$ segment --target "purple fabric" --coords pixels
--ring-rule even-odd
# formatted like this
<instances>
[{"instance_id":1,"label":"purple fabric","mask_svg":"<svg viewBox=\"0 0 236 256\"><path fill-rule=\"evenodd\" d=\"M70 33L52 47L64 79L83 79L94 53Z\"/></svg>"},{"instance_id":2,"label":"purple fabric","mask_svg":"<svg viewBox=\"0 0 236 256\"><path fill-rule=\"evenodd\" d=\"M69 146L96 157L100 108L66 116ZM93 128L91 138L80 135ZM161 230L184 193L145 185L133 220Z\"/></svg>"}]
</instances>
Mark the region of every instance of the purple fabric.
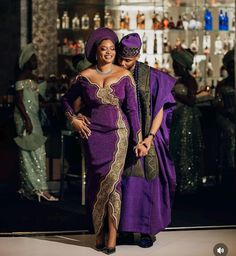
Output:
<instances>
[{"instance_id":1,"label":"purple fabric","mask_svg":"<svg viewBox=\"0 0 236 256\"><path fill-rule=\"evenodd\" d=\"M145 178L139 177L127 177L123 179L122 189L123 193L121 218L119 230L127 232L135 232L151 234L156 234L168 226L171 220L171 206L176 184L175 170L174 165L169 154L169 134L172 112L175 105L175 101L171 91L175 83L175 79L163 72L151 69L150 74L151 108L152 120L162 107L164 108L164 112L162 124L154 139L154 143L158 158L160 171L159 176L151 181L147 181Z\"/></svg>"},{"instance_id":2,"label":"purple fabric","mask_svg":"<svg viewBox=\"0 0 236 256\"><path fill-rule=\"evenodd\" d=\"M140 51L142 44L141 39L138 33L130 33L122 38L119 44L118 53L120 56L125 57L132 57L137 56L140 52Z\"/></svg>"},{"instance_id":3,"label":"purple fabric","mask_svg":"<svg viewBox=\"0 0 236 256\"><path fill-rule=\"evenodd\" d=\"M99 28L91 32L88 39L86 43L85 49L85 53L86 57L89 61L90 62L94 64L95 62L96 64L96 53L97 45L103 40L110 39L115 45L118 41L118 38L115 32L108 28L102 27L103 28Z\"/></svg>"},{"instance_id":4,"label":"purple fabric","mask_svg":"<svg viewBox=\"0 0 236 256\"><path fill-rule=\"evenodd\" d=\"M140 129L140 125L137 110L137 105L135 87L131 84L131 80L129 76L124 76L107 88L102 89L94 83L91 83L86 77L80 76L75 83L66 94L62 97L62 103L65 111L73 114L73 103L79 95L85 105L84 113L90 121L91 136L89 136L88 140L84 139L83 141L85 148L87 174L86 179L86 198L88 206L93 214L96 209L95 205L99 198L98 194L102 191L100 198L105 198L102 202L102 209L92 218L99 218L102 222L106 211L109 204L113 205L114 211L116 215L115 218L119 221L120 209L115 202L121 194L121 179L128 143L129 130L134 142L132 143L137 144L137 134ZM95 232L99 231L95 227ZM122 155L118 153L123 151ZM105 185L105 190L103 190Z\"/></svg>"}]
</instances>

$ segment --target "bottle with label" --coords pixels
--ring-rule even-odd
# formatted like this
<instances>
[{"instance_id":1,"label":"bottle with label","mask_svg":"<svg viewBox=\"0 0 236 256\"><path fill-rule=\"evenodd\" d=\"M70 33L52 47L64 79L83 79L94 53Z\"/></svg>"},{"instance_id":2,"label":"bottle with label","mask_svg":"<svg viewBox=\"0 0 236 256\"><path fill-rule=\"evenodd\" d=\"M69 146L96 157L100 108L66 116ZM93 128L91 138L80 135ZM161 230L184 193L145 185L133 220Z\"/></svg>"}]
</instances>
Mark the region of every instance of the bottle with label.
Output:
<instances>
[{"instance_id":1,"label":"bottle with label","mask_svg":"<svg viewBox=\"0 0 236 256\"><path fill-rule=\"evenodd\" d=\"M207 67L206 71L207 77L212 77L213 75L213 66L211 60L210 56L207 62Z\"/></svg>"},{"instance_id":2,"label":"bottle with label","mask_svg":"<svg viewBox=\"0 0 236 256\"><path fill-rule=\"evenodd\" d=\"M57 29L60 29L61 27L61 22L59 17L57 17L56 24Z\"/></svg>"},{"instance_id":3,"label":"bottle with label","mask_svg":"<svg viewBox=\"0 0 236 256\"><path fill-rule=\"evenodd\" d=\"M69 27L69 21L68 12L66 11L64 11L62 18L62 29L68 29Z\"/></svg>"},{"instance_id":4,"label":"bottle with label","mask_svg":"<svg viewBox=\"0 0 236 256\"><path fill-rule=\"evenodd\" d=\"M125 15L124 10L122 10L120 16L120 29L125 29Z\"/></svg>"},{"instance_id":5,"label":"bottle with label","mask_svg":"<svg viewBox=\"0 0 236 256\"><path fill-rule=\"evenodd\" d=\"M205 55L206 55L210 54L211 46L211 38L209 34L209 32L205 32L205 34L203 36L203 51Z\"/></svg>"},{"instance_id":6,"label":"bottle with label","mask_svg":"<svg viewBox=\"0 0 236 256\"><path fill-rule=\"evenodd\" d=\"M101 27L101 19L99 13L96 13L93 20L94 20L94 29L97 29Z\"/></svg>"},{"instance_id":7,"label":"bottle with label","mask_svg":"<svg viewBox=\"0 0 236 256\"><path fill-rule=\"evenodd\" d=\"M159 63L156 57L155 56L154 68L158 69L159 65Z\"/></svg>"},{"instance_id":8,"label":"bottle with label","mask_svg":"<svg viewBox=\"0 0 236 256\"><path fill-rule=\"evenodd\" d=\"M113 29L114 24L113 21L111 14L108 12L107 11L104 17L105 28L106 27L112 29Z\"/></svg>"},{"instance_id":9,"label":"bottle with label","mask_svg":"<svg viewBox=\"0 0 236 256\"><path fill-rule=\"evenodd\" d=\"M80 21L77 14L75 14L74 18L72 20L72 29L74 29L75 30L80 28Z\"/></svg>"},{"instance_id":10,"label":"bottle with label","mask_svg":"<svg viewBox=\"0 0 236 256\"><path fill-rule=\"evenodd\" d=\"M154 37L153 53L156 54L157 54L157 37L155 32Z\"/></svg>"},{"instance_id":11,"label":"bottle with label","mask_svg":"<svg viewBox=\"0 0 236 256\"><path fill-rule=\"evenodd\" d=\"M81 24L82 22L81 27L83 30L88 30L90 26L90 20L88 15L86 14L84 14L81 19Z\"/></svg>"},{"instance_id":12,"label":"bottle with label","mask_svg":"<svg viewBox=\"0 0 236 256\"><path fill-rule=\"evenodd\" d=\"M212 25L213 21L211 12L207 9L206 9L204 17L205 23L204 29L210 31L211 31L213 27Z\"/></svg>"},{"instance_id":13,"label":"bottle with label","mask_svg":"<svg viewBox=\"0 0 236 256\"><path fill-rule=\"evenodd\" d=\"M142 38L142 45L143 53L147 53L147 37L145 31Z\"/></svg>"},{"instance_id":14,"label":"bottle with label","mask_svg":"<svg viewBox=\"0 0 236 256\"><path fill-rule=\"evenodd\" d=\"M191 30L195 30L197 25L196 17L193 11L191 14L191 18L188 25L188 29Z\"/></svg>"},{"instance_id":15,"label":"bottle with label","mask_svg":"<svg viewBox=\"0 0 236 256\"><path fill-rule=\"evenodd\" d=\"M144 31L145 27L145 16L143 12L141 15L140 22L141 20L141 25L140 29L143 29Z\"/></svg>"},{"instance_id":16,"label":"bottle with label","mask_svg":"<svg viewBox=\"0 0 236 256\"><path fill-rule=\"evenodd\" d=\"M171 15L168 27L170 29L175 29L175 24L173 20L173 18Z\"/></svg>"},{"instance_id":17,"label":"bottle with label","mask_svg":"<svg viewBox=\"0 0 236 256\"><path fill-rule=\"evenodd\" d=\"M224 19L224 23L223 30L228 31L229 29L229 21L228 14L229 13L225 12Z\"/></svg>"},{"instance_id":18,"label":"bottle with label","mask_svg":"<svg viewBox=\"0 0 236 256\"><path fill-rule=\"evenodd\" d=\"M193 37L192 39L192 43L190 45L190 49L193 53L197 53L199 49L199 42L197 41L198 37Z\"/></svg>"},{"instance_id":19,"label":"bottle with label","mask_svg":"<svg viewBox=\"0 0 236 256\"><path fill-rule=\"evenodd\" d=\"M225 18L222 10L220 10L219 15L219 30L224 30L224 28Z\"/></svg>"},{"instance_id":20,"label":"bottle with label","mask_svg":"<svg viewBox=\"0 0 236 256\"><path fill-rule=\"evenodd\" d=\"M129 30L130 26L130 18L128 14L128 11L125 16L125 29Z\"/></svg>"},{"instance_id":21,"label":"bottle with label","mask_svg":"<svg viewBox=\"0 0 236 256\"><path fill-rule=\"evenodd\" d=\"M153 30L157 30L158 29L158 25L157 14L154 9L152 16L152 28Z\"/></svg>"},{"instance_id":22,"label":"bottle with label","mask_svg":"<svg viewBox=\"0 0 236 256\"><path fill-rule=\"evenodd\" d=\"M183 26L184 30L186 30L187 31L189 26L188 17L187 19L187 15L185 12L183 15Z\"/></svg>"},{"instance_id":23,"label":"bottle with label","mask_svg":"<svg viewBox=\"0 0 236 256\"><path fill-rule=\"evenodd\" d=\"M141 29L141 15L140 11L138 11L136 17L136 25L137 29Z\"/></svg>"},{"instance_id":24,"label":"bottle with label","mask_svg":"<svg viewBox=\"0 0 236 256\"><path fill-rule=\"evenodd\" d=\"M147 57L145 57L144 64L148 65L149 64L147 60Z\"/></svg>"},{"instance_id":25,"label":"bottle with label","mask_svg":"<svg viewBox=\"0 0 236 256\"><path fill-rule=\"evenodd\" d=\"M219 55L223 53L223 43L219 35L216 36L215 45L215 49L214 53L215 55Z\"/></svg>"},{"instance_id":26,"label":"bottle with label","mask_svg":"<svg viewBox=\"0 0 236 256\"><path fill-rule=\"evenodd\" d=\"M184 29L183 24L182 16L180 14L177 22L176 29L183 30Z\"/></svg>"},{"instance_id":27,"label":"bottle with label","mask_svg":"<svg viewBox=\"0 0 236 256\"><path fill-rule=\"evenodd\" d=\"M165 12L162 20L162 26L164 29L168 29L169 25L169 21L168 14L169 13Z\"/></svg>"}]
</instances>

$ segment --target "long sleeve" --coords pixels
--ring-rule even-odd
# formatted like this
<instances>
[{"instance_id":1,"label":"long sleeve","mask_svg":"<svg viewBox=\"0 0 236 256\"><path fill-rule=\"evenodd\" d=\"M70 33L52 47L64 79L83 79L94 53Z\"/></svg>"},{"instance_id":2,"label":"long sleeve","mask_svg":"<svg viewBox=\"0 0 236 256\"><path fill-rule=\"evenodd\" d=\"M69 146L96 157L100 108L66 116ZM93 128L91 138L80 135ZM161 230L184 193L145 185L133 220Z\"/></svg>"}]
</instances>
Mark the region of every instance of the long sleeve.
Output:
<instances>
[{"instance_id":1,"label":"long sleeve","mask_svg":"<svg viewBox=\"0 0 236 256\"><path fill-rule=\"evenodd\" d=\"M74 101L80 96L82 95L82 89L80 84L78 80L77 80L64 95L62 98L62 104L64 111L70 113L72 115L74 115L74 111L73 106Z\"/></svg>"},{"instance_id":2,"label":"long sleeve","mask_svg":"<svg viewBox=\"0 0 236 256\"><path fill-rule=\"evenodd\" d=\"M142 138L141 135L140 122L138 112L138 105L137 101L136 88L133 80L130 76L127 80L125 90L125 100L123 104L123 108L128 120L130 127L130 137L132 142L134 146L139 142L141 142Z\"/></svg>"}]
</instances>

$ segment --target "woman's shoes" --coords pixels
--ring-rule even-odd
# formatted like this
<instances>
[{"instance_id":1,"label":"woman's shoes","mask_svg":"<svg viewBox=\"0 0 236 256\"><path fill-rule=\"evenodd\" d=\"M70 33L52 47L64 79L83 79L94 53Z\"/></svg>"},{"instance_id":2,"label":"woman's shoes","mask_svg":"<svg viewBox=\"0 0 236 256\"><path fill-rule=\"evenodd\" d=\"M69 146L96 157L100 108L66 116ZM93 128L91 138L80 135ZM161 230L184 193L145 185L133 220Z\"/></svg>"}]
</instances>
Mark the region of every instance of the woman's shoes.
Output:
<instances>
[{"instance_id":1,"label":"woman's shoes","mask_svg":"<svg viewBox=\"0 0 236 256\"><path fill-rule=\"evenodd\" d=\"M97 244L96 246L96 250L101 251L105 248L105 244Z\"/></svg>"},{"instance_id":2,"label":"woman's shoes","mask_svg":"<svg viewBox=\"0 0 236 256\"><path fill-rule=\"evenodd\" d=\"M56 202L54 201L59 201L59 199L53 196L48 193L47 194L43 192L38 192L37 194L38 198L38 202L41 202L42 198L47 201Z\"/></svg>"},{"instance_id":3,"label":"woman's shoes","mask_svg":"<svg viewBox=\"0 0 236 256\"><path fill-rule=\"evenodd\" d=\"M108 255L109 255L116 252L116 247L108 248L109 247L104 247L102 250L102 252Z\"/></svg>"}]
</instances>

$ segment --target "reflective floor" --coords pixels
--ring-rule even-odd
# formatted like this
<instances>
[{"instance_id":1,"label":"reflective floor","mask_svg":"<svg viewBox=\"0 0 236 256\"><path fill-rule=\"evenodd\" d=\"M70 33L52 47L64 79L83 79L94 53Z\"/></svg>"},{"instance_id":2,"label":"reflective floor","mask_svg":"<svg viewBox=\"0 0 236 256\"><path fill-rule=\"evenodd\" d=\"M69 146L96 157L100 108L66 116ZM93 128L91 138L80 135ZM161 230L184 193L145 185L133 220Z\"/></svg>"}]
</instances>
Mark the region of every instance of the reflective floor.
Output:
<instances>
[{"instance_id":1,"label":"reflective floor","mask_svg":"<svg viewBox=\"0 0 236 256\"><path fill-rule=\"evenodd\" d=\"M157 240L151 248L145 249L132 245L125 245L117 246L117 252L112 255L123 256L176 256L198 256L227 255L222 252L226 252L226 248L221 245L218 248L218 253L214 255L213 249L216 244L221 243L227 246L229 256L236 255L236 244L235 246L236 229L230 228L232 229L217 229L209 230L205 229L201 230L175 231L163 231L156 236ZM0 255L3 256L81 256L87 256L106 255L101 252L97 252L94 248L94 235L62 234L58 234L56 235L34 235L11 237L0 237Z\"/></svg>"}]
</instances>

